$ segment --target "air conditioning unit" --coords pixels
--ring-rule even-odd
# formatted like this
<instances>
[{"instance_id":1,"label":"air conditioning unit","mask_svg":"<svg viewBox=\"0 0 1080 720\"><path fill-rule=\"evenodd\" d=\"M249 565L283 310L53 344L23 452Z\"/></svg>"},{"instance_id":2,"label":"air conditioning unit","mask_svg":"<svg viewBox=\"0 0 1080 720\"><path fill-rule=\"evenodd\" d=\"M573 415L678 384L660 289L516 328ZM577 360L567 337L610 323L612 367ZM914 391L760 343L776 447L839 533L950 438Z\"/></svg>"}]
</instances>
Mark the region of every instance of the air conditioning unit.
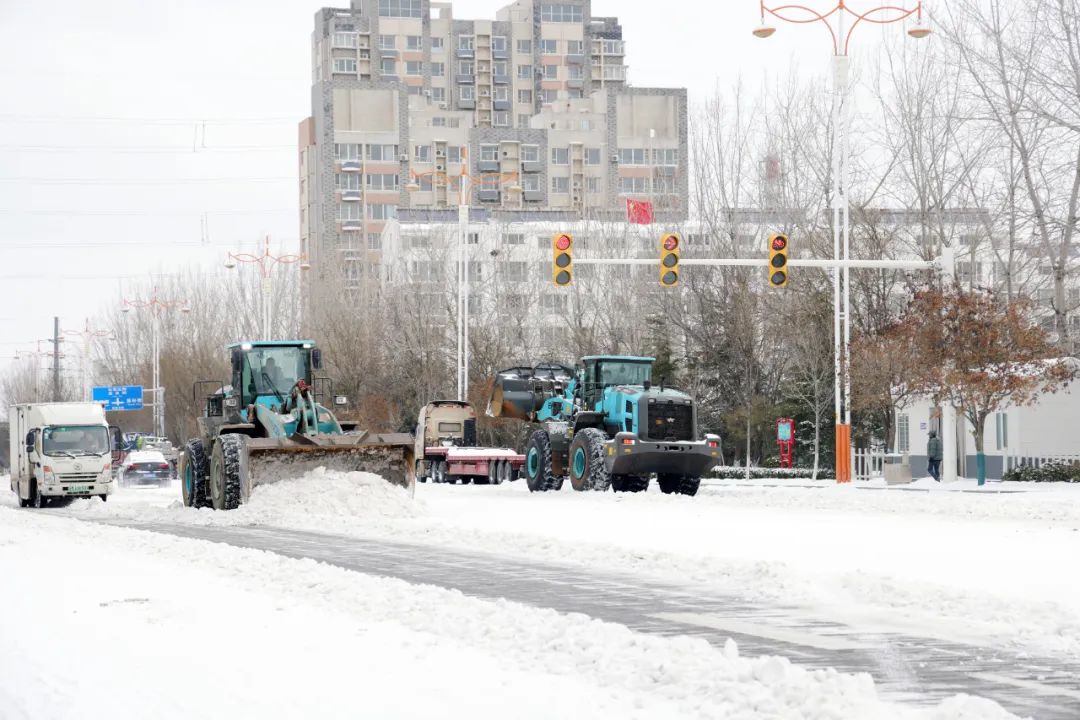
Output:
<instances>
[{"instance_id":1,"label":"air conditioning unit","mask_svg":"<svg viewBox=\"0 0 1080 720\"><path fill-rule=\"evenodd\" d=\"M435 165L436 172L437 171L443 171L445 170L445 166L444 164L440 162Z\"/></svg>"},{"instance_id":2,"label":"air conditioning unit","mask_svg":"<svg viewBox=\"0 0 1080 720\"><path fill-rule=\"evenodd\" d=\"M445 157L445 150L439 147L436 151L436 157L440 158Z\"/></svg>"},{"instance_id":3,"label":"air conditioning unit","mask_svg":"<svg viewBox=\"0 0 1080 720\"><path fill-rule=\"evenodd\" d=\"M439 104L439 108L443 110L449 109L448 108L448 104L445 102L440 102Z\"/></svg>"},{"instance_id":4,"label":"air conditioning unit","mask_svg":"<svg viewBox=\"0 0 1080 720\"><path fill-rule=\"evenodd\" d=\"M430 89L426 89L424 90L423 91L423 95L430 98L431 96L431 91Z\"/></svg>"},{"instance_id":5,"label":"air conditioning unit","mask_svg":"<svg viewBox=\"0 0 1080 720\"><path fill-rule=\"evenodd\" d=\"M403 153L399 155L399 158L400 162L408 162L409 158L409 157L407 153Z\"/></svg>"}]
</instances>

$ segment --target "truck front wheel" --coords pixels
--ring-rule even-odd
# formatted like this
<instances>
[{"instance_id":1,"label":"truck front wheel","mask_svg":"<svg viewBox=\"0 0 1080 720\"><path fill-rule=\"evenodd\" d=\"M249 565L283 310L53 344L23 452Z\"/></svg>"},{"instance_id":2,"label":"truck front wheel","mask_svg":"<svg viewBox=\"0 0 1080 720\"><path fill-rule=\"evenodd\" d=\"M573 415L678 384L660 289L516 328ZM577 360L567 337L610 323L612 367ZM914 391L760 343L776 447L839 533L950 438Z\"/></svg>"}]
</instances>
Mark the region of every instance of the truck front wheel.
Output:
<instances>
[{"instance_id":1,"label":"truck front wheel","mask_svg":"<svg viewBox=\"0 0 1080 720\"><path fill-rule=\"evenodd\" d=\"M700 484L700 478L693 477L675 474L658 474L657 478L661 491L666 494L671 494L676 493L691 496L696 495Z\"/></svg>"},{"instance_id":2,"label":"truck front wheel","mask_svg":"<svg viewBox=\"0 0 1080 720\"><path fill-rule=\"evenodd\" d=\"M33 508L40 509L48 506L48 500L41 493L35 478L31 483L30 498L29 503Z\"/></svg>"},{"instance_id":3,"label":"truck front wheel","mask_svg":"<svg viewBox=\"0 0 1080 720\"><path fill-rule=\"evenodd\" d=\"M210 465L210 482L213 507L217 510L234 510L240 505L242 497L241 457L246 436L232 433L227 433L219 436L214 444Z\"/></svg>"},{"instance_id":4,"label":"truck front wheel","mask_svg":"<svg viewBox=\"0 0 1080 720\"><path fill-rule=\"evenodd\" d=\"M605 445L607 438L604 432L596 428L584 428L577 433L570 447L570 478L573 488L578 491L592 490L605 491L610 487L612 479L605 463Z\"/></svg>"},{"instance_id":5,"label":"truck front wheel","mask_svg":"<svg viewBox=\"0 0 1080 720\"><path fill-rule=\"evenodd\" d=\"M525 473L528 487L531 492L543 492L562 489L563 477L555 475L552 466L552 450L548 433L543 430L537 430L532 434L526 447Z\"/></svg>"}]
</instances>

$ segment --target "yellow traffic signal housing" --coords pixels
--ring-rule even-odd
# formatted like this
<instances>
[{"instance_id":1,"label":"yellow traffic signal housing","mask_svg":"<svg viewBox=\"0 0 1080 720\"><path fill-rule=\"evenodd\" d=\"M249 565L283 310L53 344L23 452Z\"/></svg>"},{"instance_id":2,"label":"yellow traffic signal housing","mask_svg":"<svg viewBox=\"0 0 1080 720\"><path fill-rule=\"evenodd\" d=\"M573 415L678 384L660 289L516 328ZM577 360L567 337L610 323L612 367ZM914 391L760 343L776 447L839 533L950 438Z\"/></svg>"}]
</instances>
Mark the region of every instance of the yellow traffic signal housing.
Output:
<instances>
[{"instance_id":1,"label":"yellow traffic signal housing","mask_svg":"<svg viewBox=\"0 0 1080 720\"><path fill-rule=\"evenodd\" d=\"M788 280L788 272L787 268L789 243L786 234L774 234L769 237L769 254L768 281L770 286L780 288L786 287Z\"/></svg>"},{"instance_id":2,"label":"yellow traffic signal housing","mask_svg":"<svg viewBox=\"0 0 1080 720\"><path fill-rule=\"evenodd\" d=\"M660 249L659 282L662 287L673 287L678 285L679 279L680 239L679 235L675 233L668 233L661 238Z\"/></svg>"},{"instance_id":3,"label":"yellow traffic signal housing","mask_svg":"<svg viewBox=\"0 0 1080 720\"><path fill-rule=\"evenodd\" d=\"M561 233L554 236L552 240L553 260L552 276L553 284L559 287L568 286L573 280L573 263L572 259L573 239L571 234Z\"/></svg>"}]
</instances>

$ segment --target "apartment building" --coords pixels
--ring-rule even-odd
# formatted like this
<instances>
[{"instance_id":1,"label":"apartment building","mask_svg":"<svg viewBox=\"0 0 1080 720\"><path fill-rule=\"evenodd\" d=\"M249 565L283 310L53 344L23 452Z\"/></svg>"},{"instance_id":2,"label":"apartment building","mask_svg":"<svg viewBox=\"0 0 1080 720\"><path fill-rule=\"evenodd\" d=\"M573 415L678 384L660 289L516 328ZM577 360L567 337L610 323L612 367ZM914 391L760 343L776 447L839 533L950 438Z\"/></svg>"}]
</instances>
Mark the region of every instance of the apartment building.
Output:
<instances>
[{"instance_id":1,"label":"apartment building","mask_svg":"<svg viewBox=\"0 0 1080 720\"><path fill-rule=\"evenodd\" d=\"M687 214L687 95L683 88L637 88L628 84L622 30L616 18L591 16L591 0L566 0L554 3L519 0L498 11L494 19L457 19L449 3L420 0L353 0L348 8L319 10L312 39L312 115L299 125L301 240L315 267L340 265L356 285L387 277L384 237L388 224L456 222L460 205L468 205L472 213L512 222L562 218L624 218L626 199L650 200L659 221L680 222Z\"/></svg>"}]
</instances>

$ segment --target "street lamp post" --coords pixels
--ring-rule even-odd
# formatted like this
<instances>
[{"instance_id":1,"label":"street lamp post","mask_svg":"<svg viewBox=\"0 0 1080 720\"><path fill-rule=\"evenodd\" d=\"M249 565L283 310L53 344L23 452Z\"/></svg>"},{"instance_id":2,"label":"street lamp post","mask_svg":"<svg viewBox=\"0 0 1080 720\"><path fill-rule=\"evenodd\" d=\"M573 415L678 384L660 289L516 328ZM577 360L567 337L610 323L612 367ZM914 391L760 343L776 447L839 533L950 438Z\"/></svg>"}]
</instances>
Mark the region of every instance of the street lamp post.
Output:
<instances>
[{"instance_id":1,"label":"street lamp post","mask_svg":"<svg viewBox=\"0 0 1080 720\"><path fill-rule=\"evenodd\" d=\"M912 8L884 5L858 13L843 0L823 12L801 5L766 6L764 0L760 0L761 23L752 33L759 38L769 38L777 29L768 23L768 18L795 24L821 23L828 29L832 43L832 73L833 87L831 112L833 135L832 170L833 260L850 261L849 201L847 191L849 163L848 124L849 74L848 52L852 33L861 23L884 25L914 18L915 22L907 31L912 38L923 38L930 34L930 28L924 23L921 0ZM850 345L851 329L850 296L850 267L844 263L842 271L838 263L833 269L834 345L834 407L836 431L836 478L838 482L849 482L851 478L851 410Z\"/></svg>"},{"instance_id":2,"label":"street lamp post","mask_svg":"<svg viewBox=\"0 0 1080 720\"><path fill-rule=\"evenodd\" d=\"M179 309L182 313L190 313L190 307L186 300L168 300L160 298L156 286L152 291L150 299L144 300L138 298L122 300L121 312L128 313L134 308L139 309L149 309L152 315L152 337L153 373L152 382L154 387L153 394L153 423L155 436L159 437L164 436L164 390L161 385L160 368L160 317L163 312L175 309Z\"/></svg>"},{"instance_id":3,"label":"street lamp post","mask_svg":"<svg viewBox=\"0 0 1080 720\"><path fill-rule=\"evenodd\" d=\"M68 336L80 337L82 340L82 380L84 399L89 402L92 398L92 394L89 379L89 360L91 343L94 338L113 338L112 332L101 330L95 330L91 328L89 318L85 320L85 327L83 331L65 330L64 334Z\"/></svg>"},{"instance_id":4,"label":"street lamp post","mask_svg":"<svg viewBox=\"0 0 1080 720\"><path fill-rule=\"evenodd\" d=\"M229 252L225 262L225 267L229 269L235 268L237 263L256 264L260 268L262 304L262 330L263 340L273 340L272 296L272 272L275 266L280 264L289 265L299 263L300 270L305 271L311 269L306 255L286 255L274 256L270 250L270 238L268 234L264 241L264 251L258 255L247 253L237 253Z\"/></svg>"},{"instance_id":5,"label":"street lamp post","mask_svg":"<svg viewBox=\"0 0 1080 720\"><path fill-rule=\"evenodd\" d=\"M458 195L458 243L456 264L457 314L456 342L457 346L457 400L467 400L469 368L469 274L468 233L470 200L473 178L465 169L467 165L466 154L463 148L462 157L462 168L459 174ZM498 177L498 185L506 185L507 192L517 194L523 191L517 173L483 173L480 177ZM410 181L404 188L411 193L420 191L419 178L430 176L433 183L439 181L446 182L446 172L435 172L415 173L410 170Z\"/></svg>"}]
</instances>

